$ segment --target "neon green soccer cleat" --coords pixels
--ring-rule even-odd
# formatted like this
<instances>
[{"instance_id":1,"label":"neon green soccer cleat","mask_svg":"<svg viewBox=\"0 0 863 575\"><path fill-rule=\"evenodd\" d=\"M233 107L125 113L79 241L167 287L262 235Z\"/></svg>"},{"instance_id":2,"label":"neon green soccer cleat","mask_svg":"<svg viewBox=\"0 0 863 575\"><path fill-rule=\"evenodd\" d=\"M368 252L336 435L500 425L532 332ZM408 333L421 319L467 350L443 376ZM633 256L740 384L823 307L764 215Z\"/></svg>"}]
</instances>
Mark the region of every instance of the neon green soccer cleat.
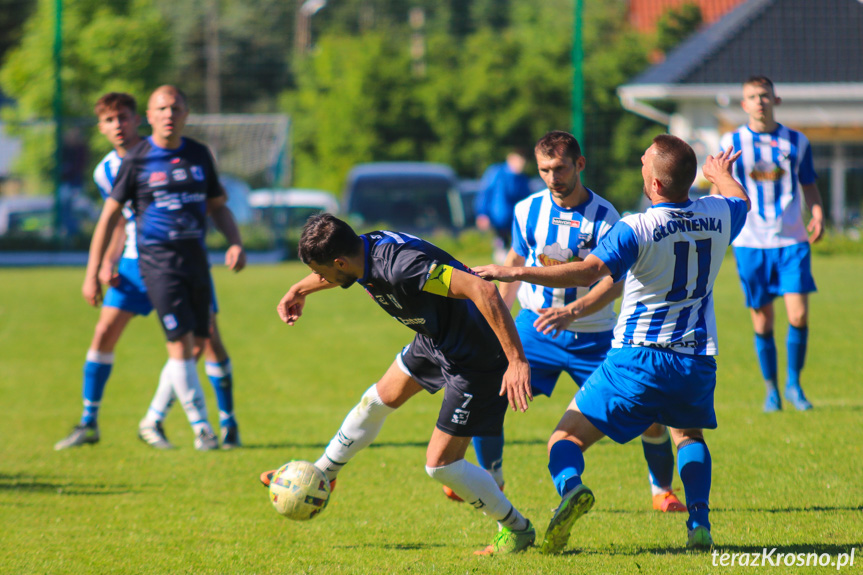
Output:
<instances>
[{"instance_id":1,"label":"neon green soccer cleat","mask_svg":"<svg viewBox=\"0 0 863 575\"><path fill-rule=\"evenodd\" d=\"M694 550L710 550L715 546L710 532L707 527L702 525L688 531L688 535L687 548Z\"/></svg>"},{"instance_id":2,"label":"neon green soccer cleat","mask_svg":"<svg viewBox=\"0 0 863 575\"><path fill-rule=\"evenodd\" d=\"M562 552L566 546L570 535L570 531L575 521L588 512L594 504L595 498L591 490L582 484L564 496L549 524L539 551L545 554L556 554Z\"/></svg>"},{"instance_id":3,"label":"neon green soccer cleat","mask_svg":"<svg viewBox=\"0 0 863 575\"><path fill-rule=\"evenodd\" d=\"M515 553L523 551L534 544L536 537L536 531L528 519L528 525L523 531L514 531L503 526L493 540L492 544L483 549L474 552L475 555L489 555Z\"/></svg>"}]
</instances>

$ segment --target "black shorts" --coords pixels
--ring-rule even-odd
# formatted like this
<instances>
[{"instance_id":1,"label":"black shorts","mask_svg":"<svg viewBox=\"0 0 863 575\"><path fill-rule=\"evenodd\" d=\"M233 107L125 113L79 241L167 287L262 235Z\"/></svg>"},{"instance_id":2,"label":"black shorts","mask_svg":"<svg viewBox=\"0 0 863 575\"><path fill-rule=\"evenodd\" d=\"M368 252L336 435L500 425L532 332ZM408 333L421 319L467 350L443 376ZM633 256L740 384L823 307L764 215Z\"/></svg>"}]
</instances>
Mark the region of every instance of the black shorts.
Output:
<instances>
[{"instance_id":1,"label":"black shorts","mask_svg":"<svg viewBox=\"0 0 863 575\"><path fill-rule=\"evenodd\" d=\"M502 434L504 418L508 407L508 399L499 395L502 379L509 364L503 354L489 361L486 357L478 366L453 365L436 349L428 338L418 334L412 343L402 350L400 358L403 365L418 384L432 394L444 388L444 397L436 427L448 434L459 437L497 436Z\"/></svg>"},{"instance_id":2,"label":"black shorts","mask_svg":"<svg viewBox=\"0 0 863 575\"><path fill-rule=\"evenodd\" d=\"M168 341L175 341L188 332L193 332L194 336L208 339L209 331L212 287L207 262L191 262L187 265L182 265L162 266L151 266L140 259L139 266L151 302L157 313Z\"/></svg>"}]
</instances>

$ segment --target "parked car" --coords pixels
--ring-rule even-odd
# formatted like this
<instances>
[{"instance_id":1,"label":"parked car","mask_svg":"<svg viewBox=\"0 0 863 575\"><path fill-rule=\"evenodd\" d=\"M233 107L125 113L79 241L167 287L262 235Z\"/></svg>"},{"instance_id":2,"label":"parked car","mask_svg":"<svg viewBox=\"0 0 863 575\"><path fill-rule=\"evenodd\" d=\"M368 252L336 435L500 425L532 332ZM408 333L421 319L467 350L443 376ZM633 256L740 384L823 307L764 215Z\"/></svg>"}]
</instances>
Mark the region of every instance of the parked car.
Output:
<instances>
[{"instance_id":1,"label":"parked car","mask_svg":"<svg viewBox=\"0 0 863 575\"><path fill-rule=\"evenodd\" d=\"M258 228L269 231L273 247L283 252L282 258L289 258L299 238L301 229L308 217L317 213L326 212L339 214L339 203L335 195L327 191L319 190L290 188L288 189L263 189L252 191L249 195L249 204L253 213L252 218Z\"/></svg>"},{"instance_id":2,"label":"parked car","mask_svg":"<svg viewBox=\"0 0 863 575\"><path fill-rule=\"evenodd\" d=\"M9 235L51 238L53 229L55 204L55 198L51 196L10 196L0 198L0 236ZM99 217L100 207L87 197L79 196L72 202L73 218L70 220L75 222L79 229L91 227Z\"/></svg>"},{"instance_id":3,"label":"parked car","mask_svg":"<svg viewBox=\"0 0 863 575\"><path fill-rule=\"evenodd\" d=\"M247 183L240 179L230 175L222 174L219 179L228 197L227 204L234 216L238 224L247 224L251 219L252 215L249 197L251 190Z\"/></svg>"},{"instance_id":4,"label":"parked car","mask_svg":"<svg viewBox=\"0 0 863 575\"><path fill-rule=\"evenodd\" d=\"M463 228L466 223L465 211L455 172L448 165L420 162L383 162L356 165L349 173L344 198L345 212L352 223L366 229L373 225L401 231L421 233L439 229L455 231Z\"/></svg>"}]
</instances>

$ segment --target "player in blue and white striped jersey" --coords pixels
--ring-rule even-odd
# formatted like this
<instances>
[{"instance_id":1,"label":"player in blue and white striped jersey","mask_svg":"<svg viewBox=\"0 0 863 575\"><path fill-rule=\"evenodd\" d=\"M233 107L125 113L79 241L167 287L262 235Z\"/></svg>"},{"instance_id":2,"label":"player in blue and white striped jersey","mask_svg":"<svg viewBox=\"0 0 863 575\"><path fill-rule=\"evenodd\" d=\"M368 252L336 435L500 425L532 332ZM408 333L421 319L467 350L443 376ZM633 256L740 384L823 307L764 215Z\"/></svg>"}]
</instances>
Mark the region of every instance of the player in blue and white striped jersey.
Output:
<instances>
[{"instance_id":1,"label":"player in blue and white striped jersey","mask_svg":"<svg viewBox=\"0 0 863 575\"><path fill-rule=\"evenodd\" d=\"M573 261L583 261L621 218L612 204L584 186L580 179L586 163L579 144L572 135L561 131L551 131L536 143L535 152L540 175L549 187L518 203L515 208L511 249L504 263L509 266L550 267ZM521 282L505 283L499 288L505 302L511 309L517 294L521 309L515 322L531 369L531 384L535 395L551 395L562 372L566 372L576 384L582 385L604 360L610 348L616 318L613 302L623 292L623 282L614 283L609 277L592 286L584 287L552 288ZM664 426L655 424L642 437L643 450L648 466L654 508L663 511L686 511L672 490L674 459L670 436ZM475 437L473 443L479 464L491 473L501 487L504 483L502 463L504 440L503 435Z\"/></svg>"},{"instance_id":2,"label":"player in blue and white striped jersey","mask_svg":"<svg viewBox=\"0 0 863 575\"><path fill-rule=\"evenodd\" d=\"M739 275L745 296L746 306L750 308L755 334L755 346L766 387L765 411L770 412L782 409L778 388L777 352L774 337L774 298L782 296L785 302L789 324L787 339L788 365L785 398L799 410L812 409L800 386L800 376L805 360L808 337L808 294L817 291L812 275L810 244L819 240L823 232L823 207L813 166L811 145L805 135L775 122L773 108L782 102L775 94L772 82L767 77L757 76L749 79L743 85L742 107L749 117L747 124L723 136L721 143L723 150L732 146L743 153L734 165L734 175L750 194L753 206L743 229L733 245ZM804 224L801 204L804 199L812 214L808 227Z\"/></svg>"},{"instance_id":3,"label":"player in blue and white striped jersey","mask_svg":"<svg viewBox=\"0 0 863 575\"><path fill-rule=\"evenodd\" d=\"M716 374L717 337L713 308L713 285L726 249L742 228L750 205L745 191L731 175L731 164L740 156L728 150L706 162L702 172L724 197L709 196L692 202L687 194L697 172L696 155L689 145L672 135L657 136L642 158L645 194L653 205L645 214L633 214L622 219L583 262L573 262L551 267L506 268L486 265L474 270L483 277L508 281L520 280L555 287L592 285L607 275L616 280L627 277L621 312L615 329L613 350L578 392L549 440L549 471L562 498L546 532L540 551L556 554L565 548L573 522L593 507L594 495L580 480L585 466L583 451L606 435L620 444L630 441L656 422L666 424L678 449L678 469L684 485L688 513L688 548L708 548L713 545L708 516L712 461L702 431L717 427L713 403Z\"/></svg>"}]
</instances>

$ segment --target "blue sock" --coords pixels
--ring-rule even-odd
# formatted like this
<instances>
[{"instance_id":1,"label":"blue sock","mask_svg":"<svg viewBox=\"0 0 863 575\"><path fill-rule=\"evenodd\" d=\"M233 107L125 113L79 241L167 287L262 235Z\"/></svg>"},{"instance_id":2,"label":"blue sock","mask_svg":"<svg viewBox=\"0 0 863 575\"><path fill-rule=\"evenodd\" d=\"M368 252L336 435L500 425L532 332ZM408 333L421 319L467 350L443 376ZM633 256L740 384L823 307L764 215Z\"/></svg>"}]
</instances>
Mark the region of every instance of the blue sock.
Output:
<instances>
[{"instance_id":1,"label":"blue sock","mask_svg":"<svg viewBox=\"0 0 863 575\"><path fill-rule=\"evenodd\" d=\"M700 441L690 441L678 449L678 460L679 474L683 483L689 515L687 526L690 530L702 525L710 529L709 516L709 494L711 485L712 467L712 460L706 444Z\"/></svg>"},{"instance_id":2,"label":"blue sock","mask_svg":"<svg viewBox=\"0 0 863 575\"><path fill-rule=\"evenodd\" d=\"M665 435L657 438L642 436L642 445L645 459L648 465L649 477L653 494L660 493L671 489L674 473L674 458L670 436L666 429Z\"/></svg>"},{"instance_id":3,"label":"blue sock","mask_svg":"<svg viewBox=\"0 0 863 575\"><path fill-rule=\"evenodd\" d=\"M80 422L83 425L96 425L98 413L105 386L112 370L114 357L114 353L105 353L89 350L87 356L83 371L83 410Z\"/></svg>"},{"instance_id":4,"label":"blue sock","mask_svg":"<svg viewBox=\"0 0 863 575\"><path fill-rule=\"evenodd\" d=\"M504 442L503 434L498 436L473 437L473 444L479 466L487 470L493 470L500 469L502 465L502 461Z\"/></svg>"},{"instance_id":5,"label":"blue sock","mask_svg":"<svg viewBox=\"0 0 863 575\"><path fill-rule=\"evenodd\" d=\"M800 374L804 365L807 347L808 337L808 327L799 328L789 325L789 330L787 335L788 371L788 376L787 387L799 387L800 383Z\"/></svg>"},{"instance_id":6,"label":"blue sock","mask_svg":"<svg viewBox=\"0 0 863 575\"><path fill-rule=\"evenodd\" d=\"M205 370L214 390L216 397L219 411L220 427L236 426L236 422L234 418L233 385L232 378L232 366L229 358L220 363L206 362L205 366Z\"/></svg>"},{"instance_id":7,"label":"blue sock","mask_svg":"<svg viewBox=\"0 0 863 575\"><path fill-rule=\"evenodd\" d=\"M579 446L569 440L560 440L553 444L550 451L548 468L558 493L562 496L582 483L581 478L585 465L583 454Z\"/></svg>"},{"instance_id":8,"label":"blue sock","mask_svg":"<svg viewBox=\"0 0 863 575\"><path fill-rule=\"evenodd\" d=\"M769 386L776 387L777 383L777 352L773 332L771 331L765 334L755 334L755 347L762 373L765 381Z\"/></svg>"}]
</instances>

